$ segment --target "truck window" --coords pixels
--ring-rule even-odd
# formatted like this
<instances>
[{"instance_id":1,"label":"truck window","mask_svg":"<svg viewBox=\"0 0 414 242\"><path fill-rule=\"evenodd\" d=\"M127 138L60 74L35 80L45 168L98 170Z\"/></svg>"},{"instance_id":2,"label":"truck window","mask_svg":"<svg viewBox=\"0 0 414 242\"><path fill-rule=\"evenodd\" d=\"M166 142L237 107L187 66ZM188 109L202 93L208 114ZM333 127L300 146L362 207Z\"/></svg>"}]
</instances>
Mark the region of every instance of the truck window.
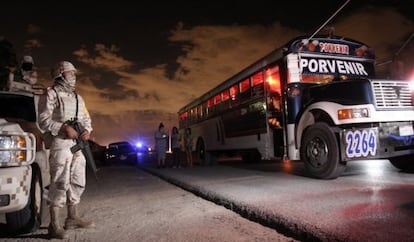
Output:
<instances>
[{"instance_id":1,"label":"truck window","mask_svg":"<svg viewBox=\"0 0 414 242\"><path fill-rule=\"evenodd\" d=\"M33 97L28 96L3 94L5 95L0 95L0 117L15 118L22 119L31 122L36 122L37 118L36 117L36 110L34 104Z\"/></svg>"}]
</instances>

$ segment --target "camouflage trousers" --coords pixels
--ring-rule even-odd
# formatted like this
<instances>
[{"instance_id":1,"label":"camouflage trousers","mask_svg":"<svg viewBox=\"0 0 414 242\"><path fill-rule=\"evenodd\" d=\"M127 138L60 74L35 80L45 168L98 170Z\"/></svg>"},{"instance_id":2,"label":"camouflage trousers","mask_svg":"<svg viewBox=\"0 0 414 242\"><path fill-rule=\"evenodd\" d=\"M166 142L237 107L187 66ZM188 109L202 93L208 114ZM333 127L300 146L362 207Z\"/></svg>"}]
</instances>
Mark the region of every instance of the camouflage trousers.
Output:
<instances>
[{"instance_id":1,"label":"camouflage trousers","mask_svg":"<svg viewBox=\"0 0 414 242\"><path fill-rule=\"evenodd\" d=\"M51 183L49 189L48 199L49 205L53 206L62 207L66 205L74 205L79 203L81 196L85 189L86 177L86 161L81 151L71 154L70 146L65 149L51 149L50 154L50 167Z\"/></svg>"}]
</instances>

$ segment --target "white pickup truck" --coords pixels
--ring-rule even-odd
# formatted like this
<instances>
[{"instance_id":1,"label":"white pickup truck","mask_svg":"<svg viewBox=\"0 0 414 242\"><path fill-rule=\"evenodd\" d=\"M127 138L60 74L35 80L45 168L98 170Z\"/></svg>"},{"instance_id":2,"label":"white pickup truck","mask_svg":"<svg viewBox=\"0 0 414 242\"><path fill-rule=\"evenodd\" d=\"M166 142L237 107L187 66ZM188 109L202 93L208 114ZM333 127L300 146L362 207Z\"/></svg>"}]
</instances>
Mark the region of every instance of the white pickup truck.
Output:
<instances>
[{"instance_id":1,"label":"white pickup truck","mask_svg":"<svg viewBox=\"0 0 414 242\"><path fill-rule=\"evenodd\" d=\"M6 222L7 232L13 234L20 234L32 232L38 229L42 223L42 218L45 218L47 209L45 209L47 192L46 187L50 184L49 165L48 160L49 156L49 152L42 138L42 132L39 127L37 121L37 107L39 95L26 91L0 91L0 204L0 217Z\"/></svg>"}]
</instances>

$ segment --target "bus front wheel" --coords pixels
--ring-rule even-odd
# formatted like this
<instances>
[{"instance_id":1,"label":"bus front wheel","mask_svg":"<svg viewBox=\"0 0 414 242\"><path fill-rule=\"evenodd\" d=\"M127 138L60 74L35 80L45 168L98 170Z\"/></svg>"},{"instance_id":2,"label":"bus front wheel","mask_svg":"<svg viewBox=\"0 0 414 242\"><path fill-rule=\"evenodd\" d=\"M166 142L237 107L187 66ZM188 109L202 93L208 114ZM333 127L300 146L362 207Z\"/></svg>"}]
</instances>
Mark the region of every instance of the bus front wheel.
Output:
<instances>
[{"instance_id":1,"label":"bus front wheel","mask_svg":"<svg viewBox=\"0 0 414 242\"><path fill-rule=\"evenodd\" d=\"M312 125L306 130L302 138L300 153L301 158L304 162L306 171L313 177L323 179L335 179L346 169L346 163L341 163L338 143L335 134L331 130L330 126L325 123L320 122Z\"/></svg>"},{"instance_id":2,"label":"bus front wheel","mask_svg":"<svg viewBox=\"0 0 414 242\"><path fill-rule=\"evenodd\" d=\"M406 156L395 157L389 158L390 163L396 168L401 170L404 171L410 172L414 172L414 163L413 161L414 155L404 155Z\"/></svg>"}]
</instances>

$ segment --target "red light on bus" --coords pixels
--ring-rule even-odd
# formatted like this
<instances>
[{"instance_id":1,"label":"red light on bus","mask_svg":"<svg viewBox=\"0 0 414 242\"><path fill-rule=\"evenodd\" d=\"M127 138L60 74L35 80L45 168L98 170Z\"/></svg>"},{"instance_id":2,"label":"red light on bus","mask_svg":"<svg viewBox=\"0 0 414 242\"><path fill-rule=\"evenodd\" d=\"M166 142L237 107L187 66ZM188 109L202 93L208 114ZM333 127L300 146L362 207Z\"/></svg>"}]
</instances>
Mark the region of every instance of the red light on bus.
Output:
<instances>
[{"instance_id":1,"label":"red light on bus","mask_svg":"<svg viewBox=\"0 0 414 242\"><path fill-rule=\"evenodd\" d=\"M280 93L280 88L281 90L280 84L280 80L277 80L272 77L268 77L266 81L269 85L269 88L270 92L276 92Z\"/></svg>"},{"instance_id":2,"label":"red light on bus","mask_svg":"<svg viewBox=\"0 0 414 242\"><path fill-rule=\"evenodd\" d=\"M213 106L214 104L214 97L212 97L208 100L207 105L208 109L209 108Z\"/></svg>"},{"instance_id":3,"label":"red light on bus","mask_svg":"<svg viewBox=\"0 0 414 242\"><path fill-rule=\"evenodd\" d=\"M185 112L180 115L180 119L183 120L187 118L188 116L188 112L187 111Z\"/></svg>"},{"instance_id":4,"label":"red light on bus","mask_svg":"<svg viewBox=\"0 0 414 242\"><path fill-rule=\"evenodd\" d=\"M214 98L215 102L215 104L217 104L221 102L221 94L217 94Z\"/></svg>"},{"instance_id":5,"label":"red light on bus","mask_svg":"<svg viewBox=\"0 0 414 242\"><path fill-rule=\"evenodd\" d=\"M272 92L276 92L280 94L281 92L281 88L280 79L279 70L278 66L275 66L271 68L267 70L266 69L265 76L267 85L268 83L269 91Z\"/></svg>"}]
</instances>

